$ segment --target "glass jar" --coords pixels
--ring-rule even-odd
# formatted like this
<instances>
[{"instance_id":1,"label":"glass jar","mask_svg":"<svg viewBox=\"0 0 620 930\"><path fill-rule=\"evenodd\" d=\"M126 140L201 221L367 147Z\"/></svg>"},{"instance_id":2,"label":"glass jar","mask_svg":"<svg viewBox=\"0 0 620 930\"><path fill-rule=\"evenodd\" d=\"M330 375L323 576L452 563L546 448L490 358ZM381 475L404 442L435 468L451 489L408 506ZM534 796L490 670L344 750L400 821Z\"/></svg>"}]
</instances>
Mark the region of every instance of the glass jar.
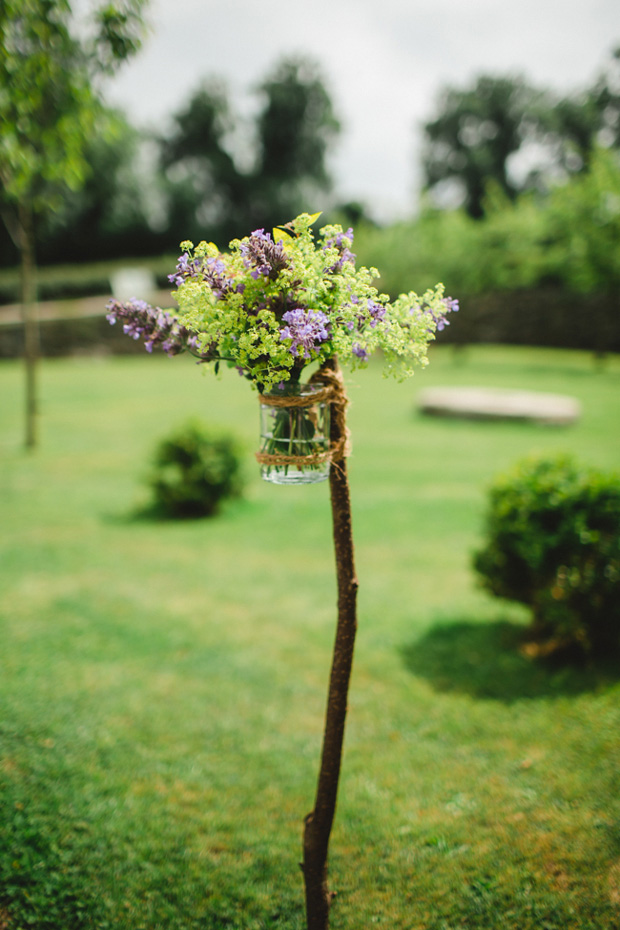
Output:
<instances>
[{"instance_id":1,"label":"glass jar","mask_svg":"<svg viewBox=\"0 0 620 930\"><path fill-rule=\"evenodd\" d=\"M330 408L328 392L323 384L305 384L285 382L279 386L275 386L265 395L260 398L261 437L261 452L256 456L261 465L261 475L264 480L277 484L309 484L324 481L329 476L330 464L329 440L330 436Z\"/></svg>"}]
</instances>

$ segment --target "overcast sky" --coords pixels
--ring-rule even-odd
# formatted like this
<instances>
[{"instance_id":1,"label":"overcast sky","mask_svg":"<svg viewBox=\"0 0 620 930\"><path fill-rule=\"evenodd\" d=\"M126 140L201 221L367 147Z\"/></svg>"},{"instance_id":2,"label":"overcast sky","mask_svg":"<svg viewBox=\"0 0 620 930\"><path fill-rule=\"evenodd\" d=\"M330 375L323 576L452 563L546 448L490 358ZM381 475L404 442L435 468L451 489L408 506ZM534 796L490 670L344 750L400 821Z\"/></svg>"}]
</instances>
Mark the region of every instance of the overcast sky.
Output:
<instances>
[{"instance_id":1,"label":"overcast sky","mask_svg":"<svg viewBox=\"0 0 620 930\"><path fill-rule=\"evenodd\" d=\"M412 214L420 181L419 158L422 123L434 115L438 93L445 84L465 88L480 74L523 75L534 85L568 93L590 85L620 42L620 0L520 0L510 3L491 0L248 0L151 0L149 9L150 33L142 50L108 86L108 101L123 108L135 125L165 131L174 112L184 105L203 79L215 75L226 81L236 111L248 117L257 105L256 86L284 56L302 53L317 60L343 129L330 162L339 198L362 200L380 220ZM322 209L322 204L308 204L309 210Z\"/></svg>"}]
</instances>

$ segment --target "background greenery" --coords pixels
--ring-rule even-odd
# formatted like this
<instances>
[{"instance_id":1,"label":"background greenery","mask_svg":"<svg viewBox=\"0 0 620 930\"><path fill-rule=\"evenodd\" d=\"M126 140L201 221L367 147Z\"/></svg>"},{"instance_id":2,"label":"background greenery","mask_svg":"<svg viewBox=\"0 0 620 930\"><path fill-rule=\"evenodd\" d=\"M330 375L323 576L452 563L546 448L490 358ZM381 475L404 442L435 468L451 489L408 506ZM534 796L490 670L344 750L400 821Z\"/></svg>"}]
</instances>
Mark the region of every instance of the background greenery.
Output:
<instances>
[{"instance_id":1,"label":"background greenery","mask_svg":"<svg viewBox=\"0 0 620 930\"><path fill-rule=\"evenodd\" d=\"M229 372L218 382L182 356L48 359L42 365L41 445L35 456L22 451L20 365L0 364L0 615L0 926L51 928L302 928L303 918L300 852L302 818L312 807L335 613L335 587L327 486L280 488L260 482L252 457L258 434L257 404L246 383ZM565 668L529 660L516 647L527 616L477 590L468 559L481 536L486 487L496 474L530 451L565 450L597 468L615 469L619 460L620 362L614 355L600 368L585 353L483 346L461 351L435 347L429 368L404 386L382 380L377 366L348 380L354 449L350 465L360 598L360 624L339 805L332 842L331 884L338 892L332 919L335 930L381 925L394 929L614 930L620 917L619 682L617 664ZM135 516L145 498L139 484L155 441L190 414L236 430L247 451L248 492L214 520L159 524ZM416 392L434 384L524 388L572 394L583 403L583 417L570 429L423 418L416 412Z\"/></svg>"}]
</instances>

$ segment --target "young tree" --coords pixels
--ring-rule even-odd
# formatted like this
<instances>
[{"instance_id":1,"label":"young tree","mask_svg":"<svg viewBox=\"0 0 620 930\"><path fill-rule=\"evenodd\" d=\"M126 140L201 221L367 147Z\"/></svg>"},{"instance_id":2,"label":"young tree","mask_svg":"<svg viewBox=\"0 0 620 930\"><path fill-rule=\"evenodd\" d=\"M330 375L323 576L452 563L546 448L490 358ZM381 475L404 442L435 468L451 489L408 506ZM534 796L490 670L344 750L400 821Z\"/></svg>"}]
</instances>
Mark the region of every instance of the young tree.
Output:
<instances>
[{"instance_id":1,"label":"young tree","mask_svg":"<svg viewBox=\"0 0 620 930\"><path fill-rule=\"evenodd\" d=\"M96 81L99 76L111 73L118 64L139 49L142 24L140 13L144 0L120 0L108 3L95 11L89 34L80 40L72 31L74 20L69 0L2 0L0 8L0 119L3 129L0 139L0 206L3 220L20 254L21 268L21 300L24 321L26 376L26 447L36 445L36 363L38 352L38 330L36 318L36 294L35 223L37 219L57 209L65 190L79 188L87 174L86 147L97 120L100 104Z\"/></svg>"}]
</instances>

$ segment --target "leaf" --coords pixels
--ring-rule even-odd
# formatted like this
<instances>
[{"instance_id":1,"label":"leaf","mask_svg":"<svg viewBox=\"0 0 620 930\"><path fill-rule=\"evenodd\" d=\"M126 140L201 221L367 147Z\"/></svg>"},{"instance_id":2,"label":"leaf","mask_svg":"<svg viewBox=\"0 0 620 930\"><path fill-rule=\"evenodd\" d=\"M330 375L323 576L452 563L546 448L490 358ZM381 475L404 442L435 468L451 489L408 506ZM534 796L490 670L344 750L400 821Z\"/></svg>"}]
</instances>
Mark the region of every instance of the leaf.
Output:
<instances>
[{"instance_id":1,"label":"leaf","mask_svg":"<svg viewBox=\"0 0 620 930\"><path fill-rule=\"evenodd\" d=\"M282 240L290 240L294 238L291 234L281 227L275 227L273 230L273 237L275 243Z\"/></svg>"}]
</instances>

